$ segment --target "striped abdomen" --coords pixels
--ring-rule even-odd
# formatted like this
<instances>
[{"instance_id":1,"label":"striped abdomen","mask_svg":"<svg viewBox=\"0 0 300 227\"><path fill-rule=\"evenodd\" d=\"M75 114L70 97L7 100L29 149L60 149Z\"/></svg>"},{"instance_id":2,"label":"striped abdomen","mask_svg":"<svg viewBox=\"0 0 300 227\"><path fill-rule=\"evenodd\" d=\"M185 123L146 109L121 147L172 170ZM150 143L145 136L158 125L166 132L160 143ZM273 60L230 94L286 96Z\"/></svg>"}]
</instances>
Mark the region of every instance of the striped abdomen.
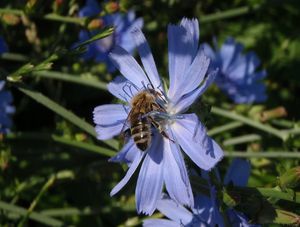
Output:
<instances>
[{"instance_id":1,"label":"striped abdomen","mask_svg":"<svg viewBox=\"0 0 300 227\"><path fill-rule=\"evenodd\" d=\"M148 120L147 118L143 118L134 122L132 122L130 130L131 130L131 135L136 145L140 150L144 151L148 148L151 143L151 125Z\"/></svg>"}]
</instances>

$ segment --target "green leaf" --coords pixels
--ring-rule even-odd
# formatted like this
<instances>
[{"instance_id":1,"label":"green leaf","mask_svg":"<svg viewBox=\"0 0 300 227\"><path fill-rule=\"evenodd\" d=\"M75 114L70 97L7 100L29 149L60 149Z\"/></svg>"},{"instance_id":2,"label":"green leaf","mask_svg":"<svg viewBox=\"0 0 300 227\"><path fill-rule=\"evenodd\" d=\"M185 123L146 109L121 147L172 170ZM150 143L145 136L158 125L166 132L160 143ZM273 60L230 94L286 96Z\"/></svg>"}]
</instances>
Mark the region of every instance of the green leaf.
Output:
<instances>
[{"instance_id":1,"label":"green leaf","mask_svg":"<svg viewBox=\"0 0 300 227\"><path fill-rule=\"evenodd\" d=\"M36 101L54 112L64 118L78 127L89 134L96 138L97 136L94 127L70 111L66 109L62 106L45 96L41 93L37 91L32 90L23 86L22 87L18 87L19 90ZM108 140L106 141L102 141L106 144L114 148L117 148L117 142L114 140Z\"/></svg>"},{"instance_id":2,"label":"green leaf","mask_svg":"<svg viewBox=\"0 0 300 227\"><path fill-rule=\"evenodd\" d=\"M19 140L33 140L52 141L63 145L70 146L76 148L77 148L90 152L100 154L105 156L110 157L114 156L116 153L114 150L95 145L90 143L78 141L76 141L69 139L65 138L65 137L52 134L43 133L37 132L32 132L28 133L18 133L14 134L10 133L5 136L5 139L8 140L14 141Z\"/></svg>"},{"instance_id":3,"label":"green leaf","mask_svg":"<svg viewBox=\"0 0 300 227\"><path fill-rule=\"evenodd\" d=\"M233 112L229 111L216 107L212 107L211 109L211 113L228 118L234 120L239 121L250 126L261 130L276 136L284 141L285 141L288 139L289 135L288 133L281 131L266 124L263 124L259 122L254 120L238 114Z\"/></svg>"},{"instance_id":4,"label":"green leaf","mask_svg":"<svg viewBox=\"0 0 300 227\"><path fill-rule=\"evenodd\" d=\"M26 64L21 67L16 71L7 76L7 80L11 82L20 82L23 76L27 74L31 73L35 71L39 71L48 70L52 68L53 62L54 61L58 59L61 53L57 53L49 56L47 59L40 63L36 65L29 63ZM63 52L62 50L61 52Z\"/></svg>"},{"instance_id":5,"label":"green leaf","mask_svg":"<svg viewBox=\"0 0 300 227\"><path fill-rule=\"evenodd\" d=\"M106 28L105 28L100 32L91 38L81 43L76 46L76 49L79 49L95 41L106 37L110 35L114 32L114 28L110 27Z\"/></svg>"},{"instance_id":6,"label":"green leaf","mask_svg":"<svg viewBox=\"0 0 300 227\"><path fill-rule=\"evenodd\" d=\"M245 6L233 9L225 10L215 13L207 15L201 16L200 15L200 20L202 24L205 23L221 20L222 20L239 16L248 14L256 11L262 8L261 5L255 5L251 6Z\"/></svg>"},{"instance_id":7,"label":"green leaf","mask_svg":"<svg viewBox=\"0 0 300 227\"><path fill-rule=\"evenodd\" d=\"M11 82L19 82L21 79L23 74L25 74L33 71L34 67L34 65L30 63L28 63L26 64L21 67L16 71L7 76L7 80Z\"/></svg>"},{"instance_id":8,"label":"green leaf","mask_svg":"<svg viewBox=\"0 0 300 227\"><path fill-rule=\"evenodd\" d=\"M261 136L256 134L250 134L241 136L235 137L233 137L224 141L223 144L225 146L235 145L240 144L247 143L255 141L261 140Z\"/></svg>"},{"instance_id":9,"label":"green leaf","mask_svg":"<svg viewBox=\"0 0 300 227\"><path fill-rule=\"evenodd\" d=\"M288 170L278 178L278 183L281 189L285 190L288 188L296 188L300 183L300 168L299 166Z\"/></svg>"},{"instance_id":10,"label":"green leaf","mask_svg":"<svg viewBox=\"0 0 300 227\"><path fill-rule=\"evenodd\" d=\"M61 221L57 219L55 219L39 213L37 212L33 212L29 215L29 219L33 220L48 226L63 226L64 223ZM22 207L17 206L9 203L3 202L5 201L0 201L0 210L8 212L11 212L20 216L23 216L27 215L27 210Z\"/></svg>"},{"instance_id":11,"label":"green leaf","mask_svg":"<svg viewBox=\"0 0 300 227\"><path fill-rule=\"evenodd\" d=\"M300 222L300 216L297 215L297 214L290 212L284 210L276 209L276 217L273 221L273 223L284 225L295 225L299 226Z\"/></svg>"},{"instance_id":12,"label":"green leaf","mask_svg":"<svg viewBox=\"0 0 300 227\"><path fill-rule=\"evenodd\" d=\"M248 151L250 152L244 151L224 151L225 157L233 157L252 158L273 158L277 159L284 158L284 159L291 158L291 159L300 158L300 153L295 152L291 151L283 151L277 150L279 151L264 151L256 152Z\"/></svg>"},{"instance_id":13,"label":"green leaf","mask_svg":"<svg viewBox=\"0 0 300 227\"><path fill-rule=\"evenodd\" d=\"M105 90L106 90L106 83L104 83L100 81L93 78L78 77L78 76L55 71L42 71L40 72L36 72L32 73L32 77L33 76L52 79L65 81L67 82L79 84L85 86L93 87L98 89Z\"/></svg>"}]
</instances>

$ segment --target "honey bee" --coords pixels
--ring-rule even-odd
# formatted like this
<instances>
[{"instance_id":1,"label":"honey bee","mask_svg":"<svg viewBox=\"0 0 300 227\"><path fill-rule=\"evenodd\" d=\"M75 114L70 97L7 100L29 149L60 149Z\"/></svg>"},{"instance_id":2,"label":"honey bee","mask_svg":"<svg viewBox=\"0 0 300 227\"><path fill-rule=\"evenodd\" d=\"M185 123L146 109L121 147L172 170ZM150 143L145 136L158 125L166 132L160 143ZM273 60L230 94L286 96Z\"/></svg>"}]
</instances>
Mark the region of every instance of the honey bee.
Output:
<instances>
[{"instance_id":1,"label":"honey bee","mask_svg":"<svg viewBox=\"0 0 300 227\"><path fill-rule=\"evenodd\" d=\"M155 115L162 113L166 113L166 111L163 107L158 100L162 101L162 96L159 92L152 89L147 89L137 93L131 100L131 110L128 115L127 120L130 125L130 133L136 145L141 151L145 151L150 146L152 139L152 125L165 137L171 140L166 133L163 128L160 121L156 119Z\"/></svg>"}]
</instances>

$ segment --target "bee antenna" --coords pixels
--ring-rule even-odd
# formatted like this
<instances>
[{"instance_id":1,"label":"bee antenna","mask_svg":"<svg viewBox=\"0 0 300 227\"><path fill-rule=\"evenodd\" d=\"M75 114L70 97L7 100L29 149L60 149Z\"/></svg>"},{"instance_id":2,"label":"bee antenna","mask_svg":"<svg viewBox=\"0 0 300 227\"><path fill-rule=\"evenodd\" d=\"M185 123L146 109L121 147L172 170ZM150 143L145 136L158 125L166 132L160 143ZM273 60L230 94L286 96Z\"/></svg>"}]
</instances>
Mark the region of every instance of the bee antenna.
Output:
<instances>
[{"instance_id":1,"label":"bee antenna","mask_svg":"<svg viewBox=\"0 0 300 227\"><path fill-rule=\"evenodd\" d=\"M140 90L135 84L131 83L130 84L131 86L135 88L138 93Z\"/></svg>"},{"instance_id":2,"label":"bee antenna","mask_svg":"<svg viewBox=\"0 0 300 227\"><path fill-rule=\"evenodd\" d=\"M148 83L147 85L147 89L152 90L150 89L156 90L152 88L154 87L152 85Z\"/></svg>"},{"instance_id":3,"label":"bee antenna","mask_svg":"<svg viewBox=\"0 0 300 227\"><path fill-rule=\"evenodd\" d=\"M145 90L147 90L147 86L146 88L144 81L141 81L142 84Z\"/></svg>"},{"instance_id":4,"label":"bee antenna","mask_svg":"<svg viewBox=\"0 0 300 227\"><path fill-rule=\"evenodd\" d=\"M126 87L129 88L130 91L130 88L128 84L126 83L122 88L123 92L129 97L132 98L132 94L131 96L125 89Z\"/></svg>"},{"instance_id":5,"label":"bee antenna","mask_svg":"<svg viewBox=\"0 0 300 227\"><path fill-rule=\"evenodd\" d=\"M148 75L147 74L146 72L145 74L148 80L150 85L151 85L152 89L155 90L155 88Z\"/></svg>"}]
</instances>

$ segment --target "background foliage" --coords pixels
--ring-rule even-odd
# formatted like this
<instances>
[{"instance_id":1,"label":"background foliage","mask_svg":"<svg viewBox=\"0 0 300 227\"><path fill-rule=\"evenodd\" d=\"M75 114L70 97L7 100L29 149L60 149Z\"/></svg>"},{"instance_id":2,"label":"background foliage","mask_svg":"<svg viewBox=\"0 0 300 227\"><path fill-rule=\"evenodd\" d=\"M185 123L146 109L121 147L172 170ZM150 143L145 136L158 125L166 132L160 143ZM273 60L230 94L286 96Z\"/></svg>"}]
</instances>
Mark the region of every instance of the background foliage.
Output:
<instances>
[{"instance_id":1,"label":"background foliage","mask_svg":"<svg viewBox=\"0 0 300 227\"><path fill-rule=\"evenodd\" d=\"M98 105L113 102L112 97L106 90L105 84L114 77L105 70L105 66L91 61L83 61L79 56L80 49L71 50L74 43L78 41L78 32L87 24L75 15L85 2L76 0L19 1L2 0L0 4L0 34L6 41L9 47L9 52L0 56L1 78L8 76L8 85L13 94L16 111L13 117L14 125L9 134L0 136L0 165L1 169L0 182L0 226L40 226L44 225L61 226L138 226L145 217L137 216L134 203L134 183L127 187L118 196L111 198L109 192L125 173L125 169L118 165L107 162L108 157L112 156L122 145L122 140L113 140L106 142L96 141L92 123L92 109ZM200 114L213 138L217 140L226 152L226 156L220 165L223 174L234 156L246 156L251 160L252 168L249 186L262 189L261 193L277 208L291 212L290 216L299 223L300 197L289 188L278 188L278 177L291 168L299 165L300 131L299 113L300 99L298 99L300 89L299 70L300 42L299 35L300 5L299 1L256 0L204 1L185 1L173 0L149 1L121 1L122 10L134 9L139 17L144 19L144 31L150 43L160 74L167 75L167 43L166 28L169 23L176 23L183 17L195 17L200 20L201 42L211 42L215 38L220 45L227 36L232 36L245 45L246 50L252 50L256 52L268 74L264 82L267 87L268 100L264 103L257 105L235 105L215 87L211 87L202 100L192 108ZM260 213L262 207L256 206L257 213L251 218L265 217ZM263 192L265 188L274 189L271 193ZM112 30L105 30L101 35L109 34ZM281 193L279 197L273 193L277 190Z\"/></svg>"}]
</instances>

